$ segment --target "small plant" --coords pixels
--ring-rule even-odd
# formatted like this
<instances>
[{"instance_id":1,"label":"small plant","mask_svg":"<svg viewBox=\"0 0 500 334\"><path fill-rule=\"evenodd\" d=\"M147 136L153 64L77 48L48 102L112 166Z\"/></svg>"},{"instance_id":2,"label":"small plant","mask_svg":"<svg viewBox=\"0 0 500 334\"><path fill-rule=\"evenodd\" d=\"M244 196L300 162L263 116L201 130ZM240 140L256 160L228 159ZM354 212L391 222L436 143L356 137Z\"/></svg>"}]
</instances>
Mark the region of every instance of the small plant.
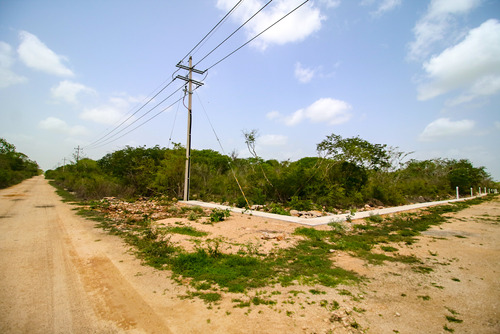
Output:
<instances>
[{"instance_id":1,"label":"small plant","mask_svg":"<svg viewBox=\"0 0 500 334\"><path fill-rule=\"evenodd\" d=\"M430 296L426 295L420 295L416 297L423 299L421 300L427 301L431 299Z\"/></svg>"},{"instance_id":2,"label":"small plant","mask_svg":"<svg viewBox=\"0 0 500 334\"><path fill-rule=\"evenodd\" d=\"M379 247L382 248L380 249L386 252L394 252L398 250L397 248L389 246L383 246Z\"/></svg>"},{"instance_id":3,"label":"small plant","mask_svg":"<svg viewBox=\"0 0 500 334\"><path fill-rule=\"evenodd\" d=\"M195 292L190 294L192 294L192 296L196 296L203 300L206 303L213 303L219 301L222 297L220 293L209 293Z\"/></svg>"},{"instance_id":4,"label":"small plant","mask_svg":"<svg viewBox=\"0 0 500 334\"><path fill-rule=\"evenodd\" d=\"M370 213L369 217L368 218L367 217L368 221L375 223L379 223L383 222L384 218L378 214L376 214Z\"/></svg>"},{"instance_id":5,"label":"small plant","mask_svg":"<svg viewBox=\"0 0 500 334\"><path fill-rule=\"evenodd\" d=\"M450 328L445 324L443 327L444 330L448 332L453 333L455 330L452 328Z\"/></svg>"},{"instance_id":6,"label":"small plant","mask_svg":"<svg viewBox=\"0 0 500 334\"><path fill-rule=\"evenodd\" d=\"M454 323L461 323L464 321L460 319L459 319L454 316L446 316L447 321Z\"/></svg>"},{"instance_id":7,"label":"small plant","mask_svg":"<svg viewBox=\"0 0 500 334\"><path fill-rule=\"evenodd\" d=\"M326 294L326 292L321 290L314 289L310 289L309 292L314 295L325 294Z\"/></svg>"},{"instance_id":8,"label":"small plant","mask_svg":"<svg viewBox=\"0 0 500 334\"><path fill-rule=\"evenodd\" d=\"M453 309L446 307L446 308L451 314L455 315L459 315L459 313Z\"/></svg>"},{"instance_id":9,"label":"small plant","mask_svg":"<svg viewBox=\"0 0 500 334\"><path fill-rule=\"evenodd\" d=\"M333 220L329 222L328 225L331 229L331 231L337 234L341 234L340 235L344 234L346 227L345 229L345 225L341 224L343 223Z\"/></svg>"},{"instance_id":10,"label":"small plant","mask_svg":"<svg viewBox=\"0 0 500 334\"><path fill-rule=\"evenodd\" d=\"M214 208L210 214L210 221L213 223L215 223L223 221L228 217L230 216L230 210L228 209L222 210L224 209L220 209Z\"/></svg>"}]
</instances>

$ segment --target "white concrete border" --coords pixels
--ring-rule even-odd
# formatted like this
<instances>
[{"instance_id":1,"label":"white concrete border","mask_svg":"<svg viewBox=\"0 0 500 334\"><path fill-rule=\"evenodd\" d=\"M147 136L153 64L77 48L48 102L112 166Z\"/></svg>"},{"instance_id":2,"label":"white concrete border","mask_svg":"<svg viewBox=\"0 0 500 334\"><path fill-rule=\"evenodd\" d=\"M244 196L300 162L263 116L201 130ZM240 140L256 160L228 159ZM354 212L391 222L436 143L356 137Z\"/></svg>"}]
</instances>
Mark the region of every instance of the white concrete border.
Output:
<instances>
[{"instance_id":1,"label":"white concrete border","mask_svg":"<svg viewBox=\"0 0 500 334\"><path fill-rule=\"evenodd\" d=\"M330 215L314 218L303 218L276 214L258 211L254 210L250 210L217 204L191 200L189 201L178 201L188 205L212 208L216 208L224 210L228 209L232 212L246 214L273 219L311 226L325 225L333 221L341 222L346 220L349 215L353 219L361 219L369 217L371 215L382 215L433 206L439 205L476 198L477 196L464 198L414 204L395 207L390 207L382 209L378 209L367 211L357 212L353 215L348 214Z\"/></svg>"}]
</instances>

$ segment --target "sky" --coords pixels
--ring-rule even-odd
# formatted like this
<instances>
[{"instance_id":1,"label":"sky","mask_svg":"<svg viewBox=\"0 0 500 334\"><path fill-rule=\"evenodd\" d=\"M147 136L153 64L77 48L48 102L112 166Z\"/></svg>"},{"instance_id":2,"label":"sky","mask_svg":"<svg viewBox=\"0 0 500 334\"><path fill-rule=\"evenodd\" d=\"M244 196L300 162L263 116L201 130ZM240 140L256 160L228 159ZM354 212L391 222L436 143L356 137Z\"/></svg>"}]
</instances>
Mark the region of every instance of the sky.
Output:
<instances>
[{"instance_id":1,"label":"sky","mask_svg":"<svg viewBox=\"0 0 500 334\"><path fill-rule=\"evenodd\" d=\"M180 62L187 67L190 54L196 69L205 73L193 73L193 79L204 84L192 93L192 149L214 149L224 154L236 154L242 158L250 156L243 133L257 130L256 151L261 158L294 161L304 157L317 156L316 146L329 135L336 134L346 138L358 136L374 144L385 144L410 154L407 159L468 159L477 167L484 166L496 182L500 179L500 0L311 0L257 37L252 39L303 2L299 0L274 0L238 30L240 26L269 1L243 0L204 41L207 33L237 4L238 0L110 0L104 1L0 0L0 135L46 170L74 160L77 147L81 156L96 159L127 146L173 147L174 143L186 144L188 98L184 91L185 81L174 77L188 75L186 71L175 66Z\"/></svg>"}]
</instances>

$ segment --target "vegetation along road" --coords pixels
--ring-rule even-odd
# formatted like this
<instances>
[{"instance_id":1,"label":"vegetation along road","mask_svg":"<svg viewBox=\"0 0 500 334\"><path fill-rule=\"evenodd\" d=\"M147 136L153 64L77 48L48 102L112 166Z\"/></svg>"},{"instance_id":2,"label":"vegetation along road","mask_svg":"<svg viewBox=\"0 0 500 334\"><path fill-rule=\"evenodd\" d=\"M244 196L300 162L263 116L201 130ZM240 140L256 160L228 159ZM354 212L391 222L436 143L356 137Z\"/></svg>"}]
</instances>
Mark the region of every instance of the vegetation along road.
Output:
<instances>
[{"instance_id":1,"label":"vegetation along road","mask_svg":"<svg viewBox=\"0 0 500 334\"><path fill-rule=\"evenodd\" d=\"M500 198L491 196L470 206L463 203L445 206L451 210L413 212L397 216L372 216L367 219L307 228L293 223L233 213L224 220L215 222L200 208L183 210L180 203L167 203L171 213L176 204L186 216L147 220L147 227L139 221L128 219L108 221L108 229L117 232L113 234L95 226L96 222L77 216L74 205L64 204L42 175L0 191L0 333L418 333L498 333L500 329L500 247ZM101 204L86 205L87 211L95 210L125 216L128 211L119 207L124 203L100 201ZM174 245L168 258L156 251L161 243ZM243 270L232 276L234 267L252 266L259 276ZM151 201L137 202L131 205L152 205ZM228 274L221 277L213 267ZM128 243L117 235L128 235ZM143 256L136 257L139 245Z\"/></svg>"}]
</instances>

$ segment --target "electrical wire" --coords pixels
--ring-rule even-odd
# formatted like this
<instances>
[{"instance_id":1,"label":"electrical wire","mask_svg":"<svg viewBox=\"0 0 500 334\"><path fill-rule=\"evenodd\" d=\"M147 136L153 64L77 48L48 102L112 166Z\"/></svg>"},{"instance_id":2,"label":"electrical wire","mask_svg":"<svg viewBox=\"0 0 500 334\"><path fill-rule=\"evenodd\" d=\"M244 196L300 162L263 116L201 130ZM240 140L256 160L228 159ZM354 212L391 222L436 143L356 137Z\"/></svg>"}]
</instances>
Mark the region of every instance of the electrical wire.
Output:
<instances>
[{"instance_id":1,"label":"electrical wire","mask_svg":"<svg viewBox=\"0 0 500 334\"><path fill-rule=\"evenodd\" d=\"M180 104L180 99L177 104L177 107L176 112L174 116L174 120L172 126L172 128L170 134L168 143L167 148L168 150L170 147L170 145L172 141L172 137L176 122L177 116L179 110ZM185 94L184 94L183 98L184 98Z\"/></svg>"},{"instance_id":2,"label":"electrical wire","mask_svg":"<svg viewBox=\"0 0 500 334\"><path fill-rule=\"evenodd\" d=\"M195 91L201 106L203 110L209 124L218 142L220 147L223 154L227 156L227 155L218 136L212 123L199 96L199 94ZM228 163L229 167L238 186L242 195L246 202L248 207L250 207L249 201L248 200L239 181L233 168L231 164L231 161L228 161Z\"/></svg>"},{"instance_id":3,"label":"electrical wire","mask_svg":"<svg viewBox=\"0 0 500 334\"><path fill-rule=\"evenodd\" d=\"M209 70L217 65L238 51L242 48L250 43L257 38L270 29L278 23L290 15L308 2L310 0L306 0L296 7L291 11L272 24L261 32L245 43L224 57L212 65L207 68L207 70Z\"/></svg>"},{"instance_id":4,"label":"electrical wire","mask_svg":"<svg viewBox=\"0 0 500 334\"><path fill-rule=\"evenodd\" d=\"M101 145L94 147L96 148L104 146L116 141L121 138L134 131L140 127L147 123L158 116L162 113L170 108L177 103L181 101L183 97L181 97L168 106L161 110L157 113L145 121L127 132L120 136L116 138L105 143L99 144Z\"/></svg>"},{"instance_id":5,"label":"electrical wire","mask_svg":"<svg viewBox=\"0 0 500 334\"><path fill-rule=\"evenodd\" d=\"M131 126L150 113L159 106L181 89L184 87L184 84L181 86L172 93L158 103L141 116L111 136L104 140L101 140L97 142L93 142L95 143L87 147L94 148L95 148L103 146L103 141L107 141L112 138L117 136L119 134L124 131ZM122 136L118 137L121 138Z\"/></svg>"},{"instance_id":6,"label":"electrical wire","mask_svg":"<svg viewBox=\"0 0 500 334\"><path fill-rule=\"evenodd\" d=\"M181 63L190 55L191 55L194 50L199 46L227 19L230 15L243 1L244 0L239 0L231 9L204 37L183 57L179 63Z\"/></svg>"},{"instance_id":7,"label":"electrical wire","mask_svg":"<svg viewBox=\"0 0 500 334\"><path fill-rule=\"evenodd\" d=\"M146 102L142 104L142 106L117 125L110 131L98 139L91 143L85 146L84 148L91 148L96 145L100 142L104 141L107 137L117 130L125 123L129 120L147 105L168 87L173 83L174 79L172 79L169 83L162 88L153 96ZM163 85L165 82L161 84ZM157 90L155 88L155 90L153 92Z\"/></svg>"},{"instance_id":8,"label":"electrical wire","mask_svg":"<svg viewBox=\"0 0 500 334\"><path fill-rule=\"evenodd\" d=\"M248 19L234 31L225 39L214 48L199 61L193 66L196 66L209 56L211 54L223 44L235 34L257 15L270 4L273 0L270 0L262 7Z\"/></svg>"}]
</instances>

